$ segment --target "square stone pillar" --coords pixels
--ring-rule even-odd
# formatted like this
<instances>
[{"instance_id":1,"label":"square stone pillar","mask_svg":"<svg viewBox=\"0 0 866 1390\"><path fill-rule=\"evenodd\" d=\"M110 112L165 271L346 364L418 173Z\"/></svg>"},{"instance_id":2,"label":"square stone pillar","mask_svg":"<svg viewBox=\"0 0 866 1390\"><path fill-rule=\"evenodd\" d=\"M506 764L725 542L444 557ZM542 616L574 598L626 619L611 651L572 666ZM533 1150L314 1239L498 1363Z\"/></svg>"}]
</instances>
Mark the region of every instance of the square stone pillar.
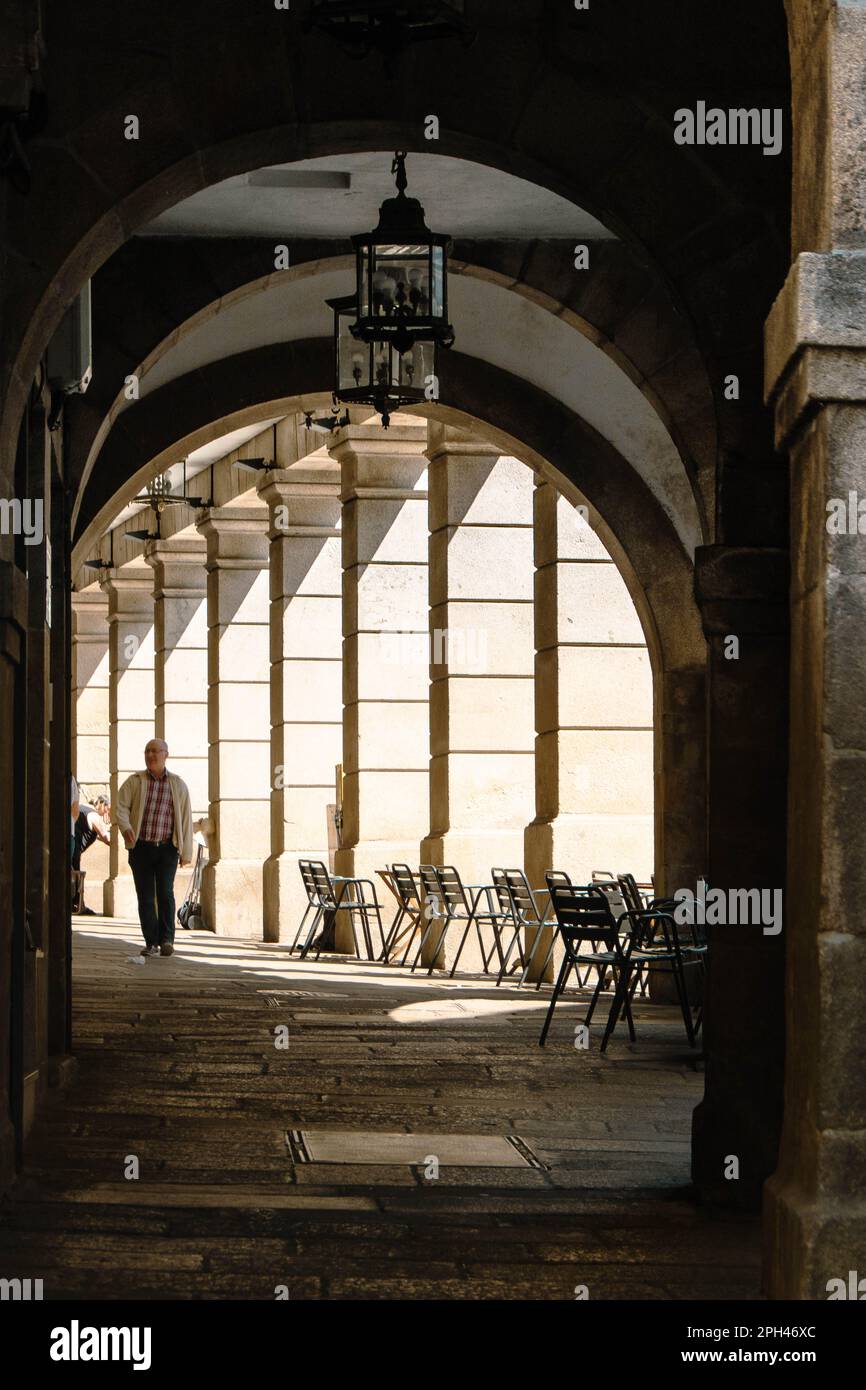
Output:
<instances>
[{"instance_id":1,"label":"square stone pillar","mask_svg":"<svg viewBox=\"0 0 866 1390\"><path fill-rule=\"evenodd\" d=\"M109 701L110 691L108 597L96 586L72 595L73 630L72 639L73 682L71 711L73 770L78 782L88 797L101 792L110 796ZM95 911L102 912L104 897L103 883L110 874L110 849L97 840L88 850L83 865L85 873L85 903Z\"/></svg>"},{"instance_id":2,"label":"square stone pillar","mask_svg":"<svg viewBox=\"0 0 866 1390\"><path fill-rule=\"evenodd\" d=\"M144 557L154 570L155 654L155 733L169 745L170 769L184 779L189 789L194 819L208 814L208 729L207 716L208 682L207 668L208 648L206 548L204 537L179 535L149 543Z\"/></svg>"},{"instance_id":3,"label":"square stone pillar","mask_svg":"<svg viewBox=\"0 0 866 1390\"><path fill-rule=\"evenodd\" d=\"M534 755L532 602L533 598L532 520L533 473L526 465L452 427L432 425L429 455L430 521L431 743L430 829L420 849L423 862L455 864L467 883L489 882L491 866L521 867L524 829L533 804Z\"/></svg>"},{"instance_id":4,"label":"square stone pillar","mask_svg":"<svg viewBox=\"0 0 866 1390\"><path fill-rule=\"evenodd\" d=\"M420 849L422 863L454 864L466 884L489 883L492 867L522 867L524 828L532 809L534 772L532 599L533 593L532 522L533 473L526 465L460 430L436 424L430 430L430 573L431 725L430 827ZM482 962L474 932L468 939L460 959L461 970L480 970ZM460 937L453 931L437 963L449 968Z\"/></svg>"},{"instance_id":5,"label":"square stone pillar","mask_svg":"<svg viewBox=\"0 0 866 1390\"><path fill-rule=\"evenodd\" d=\"M271 761L268 510L263 506L234 505L210 510L198 525L207 542L208 696L209 782L210 811L209 860L203 876L202 903L205 924L219 935L262 938L263 898L262 867L270 851Z\"/></svg>"},{"instance_id":6,"label":"square stone pillar","mask_svg":"<svg viewBox=\"0 0 866 1390\"><path fill-rule=\"evenodd\" d=\"M764 1188L764 1293L774 1300L864 1297L866 1270L866 1007L866 943L864 823L866 792L866 525L866 251L800 254L767 322L765 383L776 412L778 446L789 451L791 487L791 704L787 889L782 940L785 946L785 1104L778 1168ZM849 80L857 79L855 109L859 116L866 62L866 13L848 11L849 39L858 38Z\"/></svg>"},{"instance_id":7,"label":"square stone pillar","mask_svg":"<svg viewBox=\"0 0 866 1390\"><path fill-rule=\"evenodd\" d=\"M342 845L334 858L338 874L372 876L385 895L374 871L393 861L415 862L427 820L429 749L429 671L426 654L428 621L426 447L426 423L395 422L386 433L379 424L351 425L338 432L330 451L341 467L342 484L344 772ZM336 936L341 949L352 949L343 925Z\"/></svg>"},{"instance_id":8,"label":"square stone pillar","mask_svg":"<svg viewBox=\"0 0 866 1390\"><path fill-rule=\"evenodd\" d=\"M632 873L642 882L653 872L653 686L650 662L639 618L622 576L586 518L549 483L540 482L535 493L536 604L536 818L526 831L526 869L533 886L543 886L547 869L567 870L575 883L588 883L595 868Z\"/></svg>"},{"instance_id":9,"label":"square stone pillar","mask_svg":"<svg viewBox=\"0 0 866 1390\"><path fill-rule=\"evenodd\" d=\"M109 771L111 804L116 805L119 787L130 774L144 768L144 747L154 735L154 622L152 573L142 561L117 569L101 582L108 599L109 647ZM137 900L126 848L117 826L112 822L109 877L104 884L103 902L105 914L137 920Z\"/></svg>"},{"instance_id":10,"label":"square stone pillar","mask_svg":"<svg viewBox=\"0 0 866 1390\"><path fill-rule=\"evenodd\" d=\"M272 789L271 796L271 853L264 866L264 936L267 941L292 940L308 903L297 864L301 858L327 859L329 809L335 802L335 768L342 760L342 584L340 470L335 466L314 466L306 461L287 469L268 471L259 495L270 507Z\"/></svg>"}]
</instances>

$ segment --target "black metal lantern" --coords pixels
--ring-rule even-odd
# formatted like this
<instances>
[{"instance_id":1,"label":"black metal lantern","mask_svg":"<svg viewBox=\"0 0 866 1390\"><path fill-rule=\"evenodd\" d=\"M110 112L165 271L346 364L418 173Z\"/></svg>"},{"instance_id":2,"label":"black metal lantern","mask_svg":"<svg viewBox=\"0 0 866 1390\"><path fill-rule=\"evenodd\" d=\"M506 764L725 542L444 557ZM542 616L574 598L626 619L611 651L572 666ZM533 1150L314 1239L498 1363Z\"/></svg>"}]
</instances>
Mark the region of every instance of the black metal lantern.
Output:
<instances>
[{"instance_id":1,"label":"black metal lantern","mask_svg":"<svg viewBox=\"0 0 866 1390\"><path fill-rule=\"evenodd\" d=\"M381 415L384 428L388 428L391 414L402 406L422 403L436 396L436 346L434 341L417 339L401 350L392 337L384 337L365 342L356 336L354 322L357 306L353 296L326 301L335 315L335 355L336 371L334 393L336 399L346 404L371 404Z\"/></svg>"},{"instance_id":2,"label":"black metal lantern","mask_svg":"<svg viewBox=\"0 0 866 1390\"><path fill-rule=\"evenodd\" d=\"M378 227L371 233L353 237L357 259L357 321L351 331L362 342L391 342L399 354L404 354L421 339L449 348L454 342L454 330L448 322L447 283L447 257L451 244L449 236L432 233L427 227L420 201L406 196L405 153L396 152L391 170L396 176L397 196L382 203Z\"/></svg>"}]
</instances>

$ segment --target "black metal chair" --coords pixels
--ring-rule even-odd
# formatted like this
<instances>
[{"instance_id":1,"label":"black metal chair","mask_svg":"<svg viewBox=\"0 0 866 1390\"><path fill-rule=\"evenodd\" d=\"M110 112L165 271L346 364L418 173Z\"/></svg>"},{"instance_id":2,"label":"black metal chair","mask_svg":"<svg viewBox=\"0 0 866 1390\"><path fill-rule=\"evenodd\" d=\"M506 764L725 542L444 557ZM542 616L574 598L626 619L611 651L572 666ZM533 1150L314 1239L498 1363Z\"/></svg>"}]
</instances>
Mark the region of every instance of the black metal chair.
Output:
<instances>
[{"instance_id":1,"label":"black metal chair","mask_svg":"<svg viewBox=\"0 0 866 1390\"><path fill-rule=\"evenodd\" d=\"M695 1047L702 1020L702 1006L698 1011L697 1021L692 1021L685 971L686 965L695 962L702 972L706 944L700 942L692 925L682 941L671 901L658 901L641 911L622 914L631 927L630 947L626 956L626 972L616 996L613 1012L613 1027L622 1007L628 1008L642 974L655 970L672 974L689 1044Z\"/></svg>"},{"instance_id":2,"label":"black metal chair","mask_svg":"<svg viewBox=\"0 0 866 1390\"><path fill-rule=\"evenodd\" d=\"M361 959L356 928L356 917L360 920L368 960L377 959L373 945L371 927L374 921L378 927L383 951L385 942L380 905L373 880L332 875L322 861L301 861L308 869L319 909L319 916L314 918L299 957L304 960L312 947L315 929L320 918L324 927L334 921L337 913L342 911L347 913L352 933L355 954ZM319 960L322 948L322 937L314 959Z\"/></svg>"},{"instance_id":3,"label":"black metal chair","mask_svg":"<svg viewBox=\"0 0 866 1390\"><path fill-rule=\"evenodd\" d=\"M513 974L519 966L515 966L509 971L507 967L516 945L522 973L516 984L519 989L528 979L540 947L545 938L545 928L549 930L549 937L543 959L538 970L535 988L539 991L555 946L557 924L555 916L550 914L550 890L531 889L523 870L492 869L493 883L501 909L510 920L513 930L512 940L504 954L503 966L497 979L497 987L506 974ZM523 948L524 934L532 932L532 941L528 951ZM582 987L584 982L578 971L578 983ZM562 873L561 880L568 882L568 876Z\"/></svg>"},{"instance_id":4,"label":"black metal chair","mask_svg":"<svg viewBox=\"0 0 866 1390\"><path fill-rule=\"evenodd\" d=\"M414 874L408 864L394 862L388 869L392 885L398 900L398 907L388 932L387 940L383 950L382 959L387 962L392 951L398 944L401 930L408 918L412 925L409 932L407 945L400 964L405 965L414 939L419 930L423 907Z\"/></svg>"},{"instance_id":5,"label":"black metal chair","mask_svg":"<svg viewBox=\"0 0 866 1390\"><path fill-rule=\"evenodd\" d=\"M298 864L307 898L307 905L293 941L289 949L290 955L295 951L310 913L313 912L314 916L304 946L306 947L313 938L316 930L327 912L331 910L331 906L323 900L320 890L321 878L316 872L316 868L325 869L316 861L301 859Z\"/></svg>"},{"instance_id":6,"label":"black metal chair","mask_svg":"<svg viewBox=\"0 0 866 1390\"><path fill-rule=\"evenodd\" d=\"M564 949L564 955L538 1045L544 1046L556 1005L564 990L570 973L583 965L597 970L597 980L584 1023L589 1028L608 970L612 975L616 986L600 1050L605 1051L621 1008L625 1011L631 1038L635 1037L628 992L628 954L631 944L629 939L624 948L609 900L598 884L576 887L561 882L561 875L547 875L552 908L558 924L558 933Z\"/></svg>"},{"instance_id":7,"label":"black metal chair","mask_svg":"<svg viewBox=\"0 0 866 1390\"><path fill-rule=\"evenodd\" d=\"M500 970L504 964L500 931L506 919L502 911L494 909L488 895L493 895L493 885L464 885L458 872L453 866L421 865L419 871L425 895L424 915L428 917L428 928L424 931L412 968L413 973L419 963L426 943L432 934L435 924L440 924L427 973L431 975L449 927L454 923L465 924L449 975L454 976L470 930L474 925L480 949L484 974L492 973L488 968L495 951L498 957ZM494 940L488 954L485 948L482 932L482 923L492 927ZM486 910L481 908L482 898L488 898Z\"/></svg>"}]
</instances>

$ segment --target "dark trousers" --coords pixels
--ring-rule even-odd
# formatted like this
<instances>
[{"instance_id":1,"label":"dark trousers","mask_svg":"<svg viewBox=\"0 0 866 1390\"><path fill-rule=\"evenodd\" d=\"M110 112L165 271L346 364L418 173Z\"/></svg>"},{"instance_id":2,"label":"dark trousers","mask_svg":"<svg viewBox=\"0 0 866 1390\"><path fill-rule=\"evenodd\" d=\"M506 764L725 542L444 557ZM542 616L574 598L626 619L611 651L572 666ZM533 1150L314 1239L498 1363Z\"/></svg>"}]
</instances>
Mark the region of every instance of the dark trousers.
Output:
<instances>
[{"instance_id":1,"label":"dark trousers","mask_svg":"<svg viewBox=\"0 0 866 1390\"><path fill-rule=\"evenodd\" d=\"M175 928L175 912L174 881L178 865L178 852L173 843L157 846L139 841L129 852L129 861L137 893L139 917L146 945L160 945L174 942Z\"/></svg>"}]
</instances>

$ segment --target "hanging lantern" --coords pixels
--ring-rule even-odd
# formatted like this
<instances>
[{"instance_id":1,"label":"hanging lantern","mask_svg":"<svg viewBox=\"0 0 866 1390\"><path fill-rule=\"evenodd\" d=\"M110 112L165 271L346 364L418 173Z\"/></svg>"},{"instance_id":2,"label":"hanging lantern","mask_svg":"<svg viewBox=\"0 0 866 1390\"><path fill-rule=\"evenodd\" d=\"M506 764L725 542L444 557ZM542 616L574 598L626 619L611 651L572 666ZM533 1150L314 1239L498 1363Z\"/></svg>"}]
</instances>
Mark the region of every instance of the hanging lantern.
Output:
<instances>
[{"instance_id":1,"label":"hanging lantern","mask_svg":"<svg viewBox=\"0 0 866 1390\"><path fill-rule=\"evenodd\" d=\"M396 176L397 196L382 203L378 227L371 233L353 237L357 259L357 320L351 331L361 342L391 342L399 354L405 354L417 341L426 340L448 348L454 343L454 331L447 319L447 257L451 244L449 236L432 233L427 227L420 201L406 196L405 154L397 151L391 170Z\"/></svg>"},{"instance_id":2,"label":"hanging lantern","mask_svg":"<svg viewBox=\"0 0 866 1390\"><path fill-rule=\"evenodd\" d=\"M383 337L366 342L355 336L356 299L352 296L327 301L335 316L335 398L345 404L370 404L381 414L384 428L388 428L391 414L402 406L422 403L433 398L436 379L436 346L434 341L417 339L400 349L393 337Z\"/></svg>"}]
</instances>

